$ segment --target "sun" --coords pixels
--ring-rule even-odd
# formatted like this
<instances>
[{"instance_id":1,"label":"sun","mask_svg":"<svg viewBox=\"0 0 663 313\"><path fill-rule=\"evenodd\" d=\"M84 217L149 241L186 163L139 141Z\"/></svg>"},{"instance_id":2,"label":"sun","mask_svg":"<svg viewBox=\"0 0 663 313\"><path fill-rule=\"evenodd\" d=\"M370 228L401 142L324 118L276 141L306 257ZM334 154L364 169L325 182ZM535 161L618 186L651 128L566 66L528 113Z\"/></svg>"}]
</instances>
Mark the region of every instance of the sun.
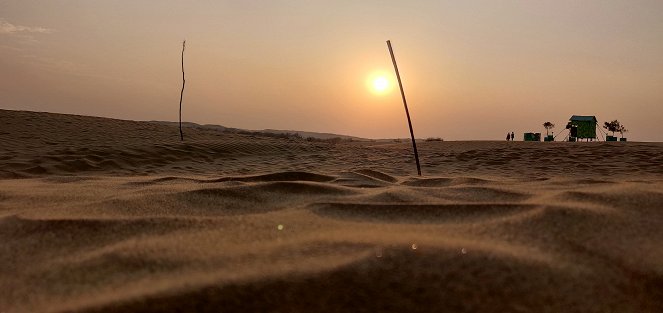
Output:
<instances>
[{"instance_id":1,"label":"sun","mask_svg":"<svg viewBox=\"0 0 663 313\"><path fill-rule=\"evenodd\" d=\"M386 91L389 86L389 81L383 76L379 76L373 80L373 89L378 93L382 93Z\"/></svg>"},{"instance_id":2,"label":"sun","mask_svg":"<svg viewBox=\"0 0 663 313\"><path fill-rule=\"evenodd\" d=\"M369 78L368 83L369 88L374 94L381 95L388 93L391 88L391 83L387 76L382 74L373 75Z\"/></svg>"}]
</instances>

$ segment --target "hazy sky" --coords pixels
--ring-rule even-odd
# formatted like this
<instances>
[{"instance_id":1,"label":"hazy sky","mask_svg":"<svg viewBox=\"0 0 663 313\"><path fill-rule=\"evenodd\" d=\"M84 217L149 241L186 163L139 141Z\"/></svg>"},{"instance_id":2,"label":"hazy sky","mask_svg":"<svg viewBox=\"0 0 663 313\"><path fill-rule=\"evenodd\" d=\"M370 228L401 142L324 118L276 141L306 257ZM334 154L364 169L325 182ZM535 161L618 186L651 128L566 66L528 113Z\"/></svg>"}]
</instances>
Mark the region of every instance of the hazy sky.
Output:
<instances>
[{"instance_id":1,"label":"hazy sky","mask_svg":"<svg viewBox=\"0 0 663 313\"><path fill-rule=\"evenodd\" d=\"M374 138L408 137L408 128L385 41L391 39L401 72L417 137L441 137L446 140L503 139L507 131L515 131L520 139L524 131L546 132L541 125L545 120L557 124L556 132L562 131L570 115L596 115L600 122L618 118L630 131L626 136L633 140L663 141L663 1L655 0L455 1L342 1L211 1L0 0L0 108L68 113L140 120L177 120L181 84L180 57L182 39L186 39L185 66L187 80L183 108L183 120L250 129L292 129L346 134ZM393 84L389 93L375 94L366 82L377 73L384 73Z\"/></svg>"}]
</instances>

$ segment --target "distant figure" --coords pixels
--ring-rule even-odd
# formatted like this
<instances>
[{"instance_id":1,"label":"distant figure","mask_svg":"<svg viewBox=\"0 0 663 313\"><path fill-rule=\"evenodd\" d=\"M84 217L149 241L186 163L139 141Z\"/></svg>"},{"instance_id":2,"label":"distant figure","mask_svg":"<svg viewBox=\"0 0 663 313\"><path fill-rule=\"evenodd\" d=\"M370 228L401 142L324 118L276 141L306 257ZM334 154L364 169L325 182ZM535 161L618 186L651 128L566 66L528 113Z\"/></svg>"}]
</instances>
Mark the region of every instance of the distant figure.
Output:
<instances>
[{"instance_id":1,"label":"distant figure","mask_svg":"<svg viewBox=\"0 0 663 313\"><path fill-rule=\"evenodd\" d=\"M510 139L510 135L511 134L507 133L506 138L507 141L511 140Z\"/></svg>"},{"instance_id":2,"label":"distant figure","mask_svg":"<svg viewBox=\"0 0 663 313\"><path fill-rule=\"evenodd\" d=\"M511 141L513 141L515 137L514 132L511 132L510 139L511 137Z\"/></svg>"}]
</instances>

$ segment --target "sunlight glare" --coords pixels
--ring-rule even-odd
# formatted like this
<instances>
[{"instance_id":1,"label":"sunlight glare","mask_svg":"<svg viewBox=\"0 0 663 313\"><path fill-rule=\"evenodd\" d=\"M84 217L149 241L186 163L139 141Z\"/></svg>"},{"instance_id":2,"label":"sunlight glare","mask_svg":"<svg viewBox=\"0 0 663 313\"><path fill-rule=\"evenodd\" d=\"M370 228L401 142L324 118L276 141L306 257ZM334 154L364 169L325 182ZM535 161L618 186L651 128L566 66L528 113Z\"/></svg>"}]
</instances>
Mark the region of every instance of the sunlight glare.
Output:
<instances>
[{"instance_id":1,"label":"sunlight glare","mask_svg":"<svg viewBox=\"0 0 663 313\"><path fill-rule=\"evenodd\" d=\"M376 75L372 76L369 80L369 86L371 90L374 94L382 95L387 93L390 89L391 85L391 83L385 75L381 74L380 75Z\"/></svg>"},{"instance_id":2,"label":"sunlight glare","mask_svg":"<svg viewBox=\"0 0 663 313\"><path fill-rule=\"evenodd\" d=\"M381 77L376 78L373 83L373 86L375 90L379 92L383 92L388 86L388 82L386 78L381 76Z\"/></svg>"}]
</instances>

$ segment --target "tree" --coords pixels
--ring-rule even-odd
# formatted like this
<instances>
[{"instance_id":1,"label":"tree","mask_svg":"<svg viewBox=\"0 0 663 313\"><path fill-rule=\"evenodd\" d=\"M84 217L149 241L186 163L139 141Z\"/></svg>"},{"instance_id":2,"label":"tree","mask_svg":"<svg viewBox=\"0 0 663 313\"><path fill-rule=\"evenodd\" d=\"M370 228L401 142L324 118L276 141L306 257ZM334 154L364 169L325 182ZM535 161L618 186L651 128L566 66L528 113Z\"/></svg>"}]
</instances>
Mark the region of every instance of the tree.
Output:
<instances>
[{"instance_id":1,"label":"tree","mask_svg":"<svg viewBox=\"0 0 663 313\"><path fill-rule=\"evenodd\" d=\"M620 127L618 131L620 132L621 136L621 138L624 138L624 133L629 131L622 125L620 125Z\"/></svg>"},{"instance_id":2,"label":"tree","mask_svg":"<svg viewBox=\"0 0 663 313\"><path fill-rule=\"evenodd\" d=\"M555 127L555 125L553 123L549 122L545 122L543 125L543 127L546 129L547 133L547 137L549 134L549 130Z\"/></svg>"},{"instance_id":3,"label":"tree","mask_svg":"<svg viewBox=\"0 0 663 313\"><path fill-rule=\"evenodd\" d=\"M607 130L612 132L612 135L613 137L615 132L619 132L622 127L619 121L618 120L614 120L610 122L604 122L603 128L607 129Z\"/></svg>"}]
</instances>

